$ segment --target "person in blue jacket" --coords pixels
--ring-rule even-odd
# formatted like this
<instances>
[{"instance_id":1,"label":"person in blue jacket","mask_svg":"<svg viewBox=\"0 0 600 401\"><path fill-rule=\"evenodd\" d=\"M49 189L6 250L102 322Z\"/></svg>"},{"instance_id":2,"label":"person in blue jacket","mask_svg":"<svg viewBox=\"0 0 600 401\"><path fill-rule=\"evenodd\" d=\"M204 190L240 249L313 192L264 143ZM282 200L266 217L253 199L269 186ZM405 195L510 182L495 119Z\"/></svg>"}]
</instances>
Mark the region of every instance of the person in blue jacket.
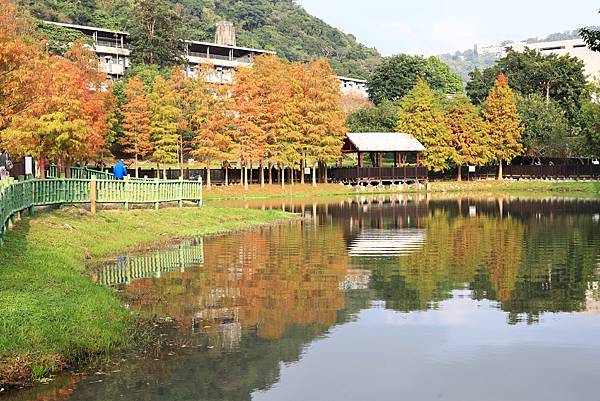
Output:
<instances>
[{"instance_id":1,"label":"person in blue jacket","mask_svg":"<svg viewBox=\"0 0 600 401\"><path fill-rule=\"evenodd\" d=\"M127 169L122 159L115 164L115 165L113 169L113 173L115 177L115 178L120 180L124 178L124 176L128 175Z\"/></svg>"}]
</instances>

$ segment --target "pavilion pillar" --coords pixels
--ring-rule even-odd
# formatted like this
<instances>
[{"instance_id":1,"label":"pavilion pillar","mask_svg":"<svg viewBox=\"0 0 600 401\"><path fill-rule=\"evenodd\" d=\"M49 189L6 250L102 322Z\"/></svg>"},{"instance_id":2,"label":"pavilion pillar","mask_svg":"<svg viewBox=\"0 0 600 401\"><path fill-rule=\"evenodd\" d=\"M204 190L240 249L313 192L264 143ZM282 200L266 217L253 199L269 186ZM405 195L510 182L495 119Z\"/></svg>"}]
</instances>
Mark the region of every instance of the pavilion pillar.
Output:
<instances>
[{"instance_id":1,"label":"pavilion pillar","mask_svg":"<svg viewBox=\"0 0 600 401\"><path fill-rule=\"evenodd\" d=\"M363 167L363 153L359 151L358 154L358 167Z\"/></svg>"},{"instance_id":2,"label":"pavilion pillar","mask_svg":"<svg viewBox=\"0 0 600 401\"><path fill-rule=\"evenodd\" d=\"M416 154L416 163L418 167L420 164L420 154L418 151Z\"/></svg>"},{"instance_id":3,"label":"pavilion pillar","mask_svg":"<svg viewBox=\"0 0 600 401\"><path fill-rule=\"evenodd\" d=\"M398 167L399 156L398 152L394 152L394 166L395 168Z\"/></svg>"},{"instance_id":4,"label":"pavilion pillar","mask_svg":"<svg viewBox=\"0 0 600 401\"><path fill-rule=\"evenodd\" d=\"M379 152L379 156L378 167L380 167L381 168L383 164L383 152Z\"/></svg>"}]
</instances>

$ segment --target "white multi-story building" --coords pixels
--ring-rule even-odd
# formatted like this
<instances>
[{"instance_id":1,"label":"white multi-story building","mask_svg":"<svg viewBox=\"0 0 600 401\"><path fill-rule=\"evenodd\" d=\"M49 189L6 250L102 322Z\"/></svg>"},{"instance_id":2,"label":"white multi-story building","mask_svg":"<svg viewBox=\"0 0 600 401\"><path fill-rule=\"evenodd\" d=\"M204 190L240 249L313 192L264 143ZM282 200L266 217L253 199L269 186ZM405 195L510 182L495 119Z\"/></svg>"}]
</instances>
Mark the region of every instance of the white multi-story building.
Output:
<instances>
[{"instance_id":1,"label":"white multi-story building","mask_svg":"<svg viewBox=\"0 0 600 401\"><path fill-rule=\"evenodd\" d=\"M551 41L547 42L531 43L521 42L507 45L516 51L521 52L526 48L538 50L541 54L546 55L554 54L559 55L569 55L577 58L583 61L585 65L585 73L592 79L600 78L600 52L595 52L589 49L583 39L573 39L571 40Z\"/></svg>"},{"instance_id":2,"label":"white multi-story building","mask_svg":"<svg viewBox=\"0 0 600 401\"><path fill-rule=\"evenodd\" d=\"M477 54L484 56L491 56L499 58L505 57L506 53L506 45L498 45L480 44L476 44L475 47Z\"/></svg>"},{"instance_id":3,"label":"white multi-story building","mask_svg":"<svg viewBox=\"0 0 600 401\"><path fill-rule=\"evenodd\" d=\"M188 63L186 67L186 73L191 76L196 75L200 66L213 66L215 72L207 77L209 81L217 83L232 83L234 68L252 66L255 57L266 54L275 55L274 51L265 50L236 46L235 30L232 24L227 22L217 24L216 37L216 43L189 40L185 42L185 51L184 56ZM118 31L95 27L45 21L45 22L81 32L88 38L91 44L91 48L98 56L101 70L107 73L109 79L117 79L123 76L130 64L129 32ZM343 94L351 94L361 97L368 98L365 80L342 77L338 77Z\"/></svg>"},{"instance_id":4,"label":"white multi-story building","mask_svg":"<svg viewBox=\"0 0 600 401\"><path fill-rule=\"evenodd\" d=\"M353 96L368 99L369 95L368 96L367 82L366 80L346 77L342 76L335 76L340 82L340 86L342 94L346 96Z\"/></svg>"},{"instance_id":5,"label":"white multi-story building","mask_svg":"<svg viewBox=\"0 0 600 401\"><path fill-rule=\"evenodd\" d=\"M585 73L592 79L600 78L600 52L595 52L589 49L583 39L572 39L570 40L548 41L533 43L522 42L510 43L503 45L476 45L477 52L481 55L488 55L500 58L506 56L508 48L518 52L522 52L527 48L537 50L543 55L555 54L560 56L563 55L569 55L577 58L583 61L585 65Z\"/></svg>"},{"instance_id":6,"label":"white multi-story building","mask_svg":"<svg viewBox=\"0 0 600 401\"><path fill-rule=\"evenodd\" d=\"M201 65L210 65L214 66L215 74L210 74L209 79L214 82L225 83L231 83L234 68L253 65L254 57L265 54L277 54L273 51L248 48L233 45L194 41L185 41L185 57L188 63L186 72L193 76ZM54 24L62 27L76 30L84 34L90 41L92 50L98 55L100 67L112 79L117 79L123 76L130 63L129 33L122 31L117 31L94 27L46 21L50 24Z\"/></svg>"}]
</instances>

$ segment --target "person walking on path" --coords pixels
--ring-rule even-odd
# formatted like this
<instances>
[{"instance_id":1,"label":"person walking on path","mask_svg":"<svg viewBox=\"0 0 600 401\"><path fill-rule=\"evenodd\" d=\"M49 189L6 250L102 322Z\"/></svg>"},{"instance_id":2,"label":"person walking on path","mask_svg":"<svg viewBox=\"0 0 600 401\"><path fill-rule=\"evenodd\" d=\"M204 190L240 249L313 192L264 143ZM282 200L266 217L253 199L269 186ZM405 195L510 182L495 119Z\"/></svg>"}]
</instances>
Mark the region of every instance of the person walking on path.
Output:
<instances>
[{"instance_id":1,"label":"person walking on path","mask_svg":"<svg viewBox=\"0 0 600 401\"><path fill-rule=\"evenodd\" d=\"M115 165L113 169L113 173L116 179L121 180L126 176L128 175L127 169L122 159L115 164Z\"/></svg>"},{"instance_id":2,"label":"person walking on path","mask_svg":"<svg viewBox=\"0 0 600 401\"><path fill-rule=\"evenodd\" d=\"M12 167L12 163L8 156L8 155L4 150L0 149L0 180L3 179L10 177L9 170L13 168Z\"/></svg>"}]
</instances>

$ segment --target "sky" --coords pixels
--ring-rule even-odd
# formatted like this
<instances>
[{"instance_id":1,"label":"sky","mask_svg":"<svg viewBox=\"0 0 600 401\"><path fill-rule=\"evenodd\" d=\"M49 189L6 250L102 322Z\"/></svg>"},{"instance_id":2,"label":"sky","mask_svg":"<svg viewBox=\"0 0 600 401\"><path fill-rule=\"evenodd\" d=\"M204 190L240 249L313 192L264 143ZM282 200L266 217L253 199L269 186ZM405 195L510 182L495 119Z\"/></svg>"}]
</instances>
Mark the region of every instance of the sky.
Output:
<instances>
[{"instance_id":1,"label":"sky","mask_svg":"<svg viewBox=\"0 0 600 401\"><path fill-rule=\"evenodd\" d=\"M334 26L357 37L358 41L370 47L375 47L384 55L403 53L431 55L461 51L472 48L475 43L484 44L495 44L507 40L517 41L592 25L600 25L600 2L596 0L505 0L501 1L475 0L297 0L307 11Z\"/></svg>"}]
</instances>

